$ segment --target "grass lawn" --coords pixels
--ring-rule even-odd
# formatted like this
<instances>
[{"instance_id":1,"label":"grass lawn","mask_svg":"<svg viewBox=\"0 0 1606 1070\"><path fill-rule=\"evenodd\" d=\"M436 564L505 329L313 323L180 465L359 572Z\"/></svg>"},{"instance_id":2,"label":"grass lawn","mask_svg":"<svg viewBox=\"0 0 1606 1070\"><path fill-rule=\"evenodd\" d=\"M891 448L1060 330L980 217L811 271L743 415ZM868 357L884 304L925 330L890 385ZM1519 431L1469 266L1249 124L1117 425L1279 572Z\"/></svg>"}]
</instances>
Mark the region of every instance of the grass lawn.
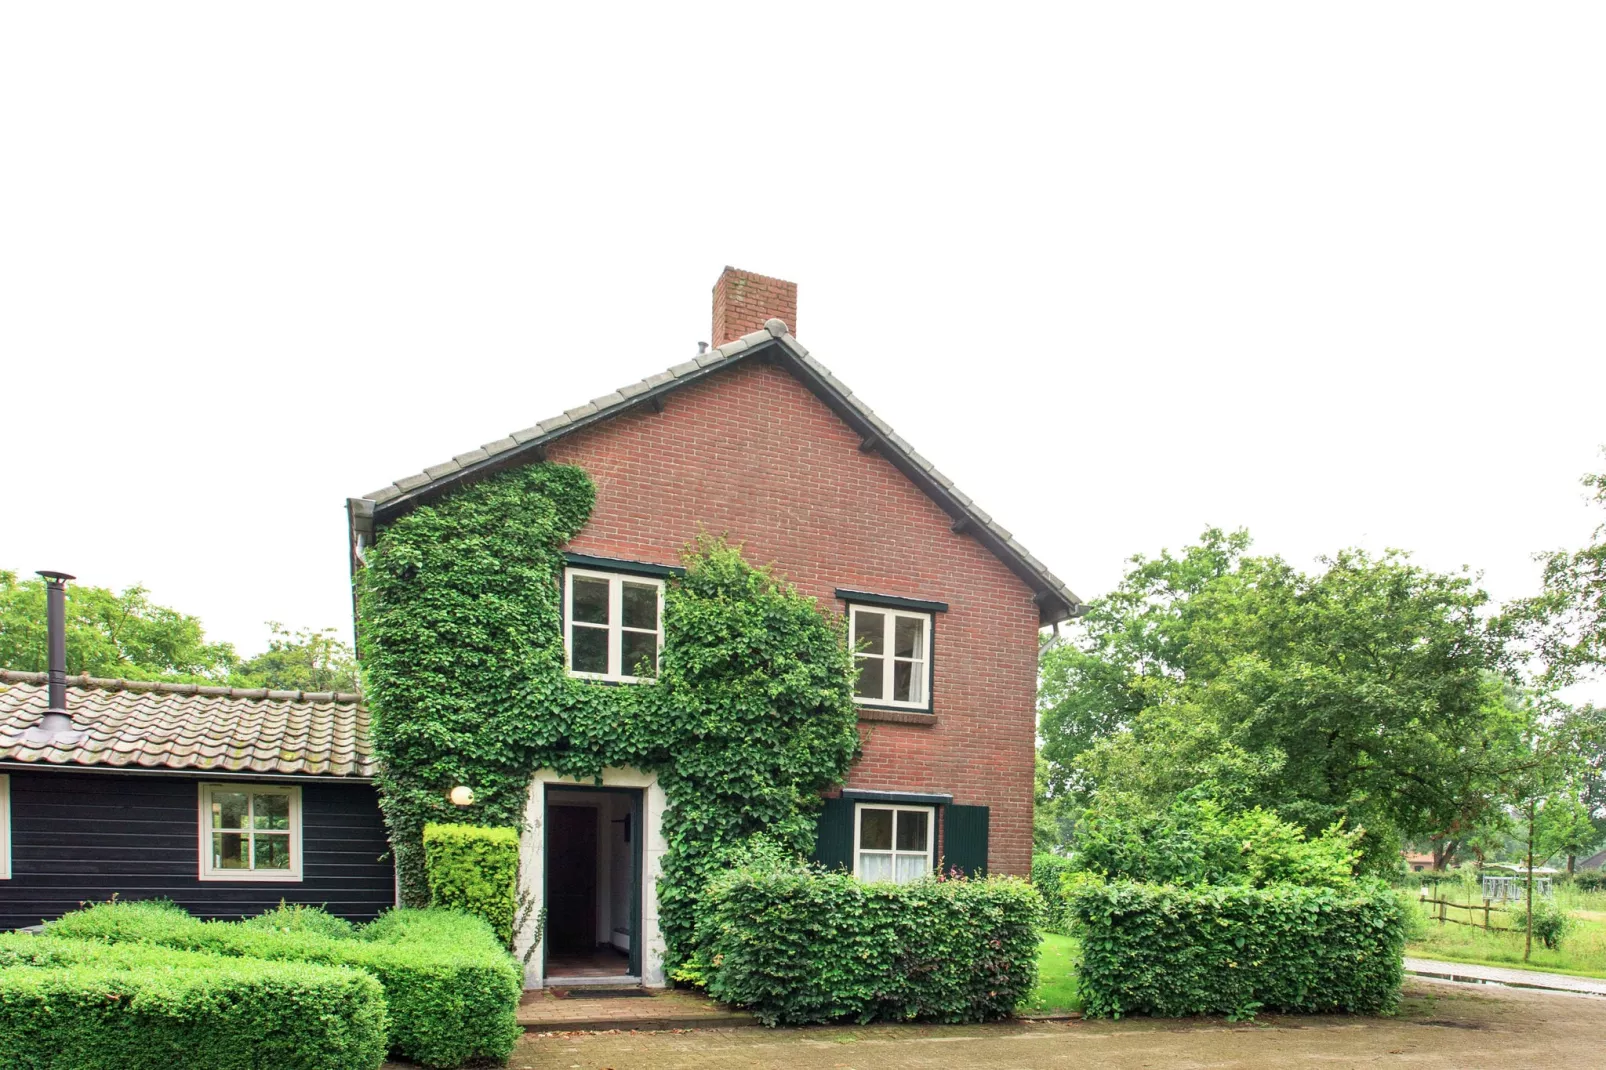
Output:
<instances>
[{"instance_id":1,"label":"grass lawn","mask_svg":"<svg viewBox=\"0 0 1606 1070\"><path fill-rule=\"evenodd\" d=\"M1599 894L1586 897L1559 891L1562 906L1572 912L1576 925L1557 951L1546 950L1536 939L1530 961L1523 963L1524 936L1522 932L1486 932L1480 927L1440 923L1426 918L1422 910L1405 953L1415 957L1606 978L1606 909L1589 909L1603 906ZM1494 915L1495 925L1512 925L1511 915ZM1470 914L1450 908L1449 917L1466 919Z\"/></svg>"},{"instance_id":2,"label":"grass lawn","mask_svg":"<svg viewBox=\"0 0 1606 1070\"><path fill-rule=\"evenodd\" d=\"M1038 958L1039 980L1036 989L1019 1007L1020 1013L1026 1015L1059 1014L1082 1009L1073 964L1077 943L1073 938L1051 933L1044 933L1040 946Z\"/></svg>"}]
</instances>

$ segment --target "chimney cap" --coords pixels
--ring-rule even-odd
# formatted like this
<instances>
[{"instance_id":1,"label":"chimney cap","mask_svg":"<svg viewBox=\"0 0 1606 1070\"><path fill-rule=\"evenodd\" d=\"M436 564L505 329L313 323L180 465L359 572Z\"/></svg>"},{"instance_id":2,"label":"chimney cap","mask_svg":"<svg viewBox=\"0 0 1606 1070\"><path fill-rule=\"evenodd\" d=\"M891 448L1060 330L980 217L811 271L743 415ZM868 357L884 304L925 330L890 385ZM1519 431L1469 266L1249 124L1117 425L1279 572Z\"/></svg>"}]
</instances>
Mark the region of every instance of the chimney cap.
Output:
<instances>
[{"instance_id":1,"label":"chimney cap","mask_svg":"<svg viewBox=\"0 0 1606 1070\"><path fill-rule=\"evenodd\" d=\"M75 576L64 572L48 570L38 570L36 574L48 580L62 581L75 580Z\"/></svg>"}]
</instances>

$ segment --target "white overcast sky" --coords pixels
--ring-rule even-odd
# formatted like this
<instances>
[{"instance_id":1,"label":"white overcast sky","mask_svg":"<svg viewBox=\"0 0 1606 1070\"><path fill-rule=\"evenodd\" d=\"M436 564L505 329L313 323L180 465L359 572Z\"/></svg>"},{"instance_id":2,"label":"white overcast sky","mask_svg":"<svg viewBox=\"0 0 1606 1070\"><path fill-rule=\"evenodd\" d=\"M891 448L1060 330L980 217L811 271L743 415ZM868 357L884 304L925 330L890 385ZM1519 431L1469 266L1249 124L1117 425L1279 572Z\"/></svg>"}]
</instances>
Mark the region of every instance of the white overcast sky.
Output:
<instances>
[{"instance_id":1,"label":"white overcast sky","mask_svg":"<svg viewBox=\"0 0 1606 1070\"><path fill-rule=\"evenodd\" d=\"M1606 257L1606 10L1597 5L1396 4L757 5L344 4L7 4L0 14L0 568L58 568L113 588L138 582L248 652L264 646L264 620L350 629L343 501L685 359L708 334L709 289L726 263L800 282L799 338L1085 598L1110 589L1130 554L1183 545L1209 524L1250 527L1260 548L1303 564L1345 545L1407 547L1433 568L1474 567L1499 600L1534 589L1533 551L1583 544L1597 520L1576 480L1602 465Z\"/></svg>"}]
</instances>

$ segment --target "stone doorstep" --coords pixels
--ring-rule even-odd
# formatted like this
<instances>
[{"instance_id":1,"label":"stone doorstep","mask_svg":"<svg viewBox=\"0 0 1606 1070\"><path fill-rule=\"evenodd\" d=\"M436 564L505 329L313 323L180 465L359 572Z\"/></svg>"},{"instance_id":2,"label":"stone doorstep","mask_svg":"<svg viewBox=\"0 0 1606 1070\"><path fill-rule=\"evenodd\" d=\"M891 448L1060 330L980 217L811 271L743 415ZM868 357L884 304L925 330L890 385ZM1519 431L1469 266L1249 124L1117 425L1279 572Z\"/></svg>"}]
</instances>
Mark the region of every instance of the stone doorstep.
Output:
<instances>
[{"instance_id":1,"label":"stone doorstep","mask_svg":"<svg viewBox=\"0 0 1606 1070\"><path fill-rule=\"evenodd\" d=\"M565 998L548 989L527 991L519 1006L517 1020L525 1032L619 1031L637 1031L758 1025L757 1021L748 1013L723 1006L690 992L673 990L652 990L650 997L630 996L611 999L603 997L577 999Z\"/></svg>"}]
</instances>

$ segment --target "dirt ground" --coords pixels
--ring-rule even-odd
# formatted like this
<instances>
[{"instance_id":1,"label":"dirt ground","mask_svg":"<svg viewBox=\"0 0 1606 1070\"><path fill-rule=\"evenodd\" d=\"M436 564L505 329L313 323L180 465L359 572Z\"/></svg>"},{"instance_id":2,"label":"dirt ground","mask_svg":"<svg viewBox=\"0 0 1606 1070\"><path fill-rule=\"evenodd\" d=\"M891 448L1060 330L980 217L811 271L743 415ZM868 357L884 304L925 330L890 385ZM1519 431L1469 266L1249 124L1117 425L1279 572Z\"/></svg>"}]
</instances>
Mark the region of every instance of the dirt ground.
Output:
<instances>
[{"instance_id":1,"label":"dirt ground","mask_svg":"<svg viewBox=\"0 0 1606 1070\"><path fill-rule=\"evenodd\" d=\"M790 1029L740 1028L633 1034L526 1035L509 1064L515 1070L728 1070L776 1067L803 1070L885 1070L1065 1067L1268 1070L1290 1067L1498 1068L1502 1070L1583 1065L1606 1034L1606 999L1409 979L1400 1015L1385 1019L1314 1016L1264 1016L1254 1023L1234 1024L1219 1019L1017 1023L982 1026L908 1026Z\"/></svg>"}]
</instances>

